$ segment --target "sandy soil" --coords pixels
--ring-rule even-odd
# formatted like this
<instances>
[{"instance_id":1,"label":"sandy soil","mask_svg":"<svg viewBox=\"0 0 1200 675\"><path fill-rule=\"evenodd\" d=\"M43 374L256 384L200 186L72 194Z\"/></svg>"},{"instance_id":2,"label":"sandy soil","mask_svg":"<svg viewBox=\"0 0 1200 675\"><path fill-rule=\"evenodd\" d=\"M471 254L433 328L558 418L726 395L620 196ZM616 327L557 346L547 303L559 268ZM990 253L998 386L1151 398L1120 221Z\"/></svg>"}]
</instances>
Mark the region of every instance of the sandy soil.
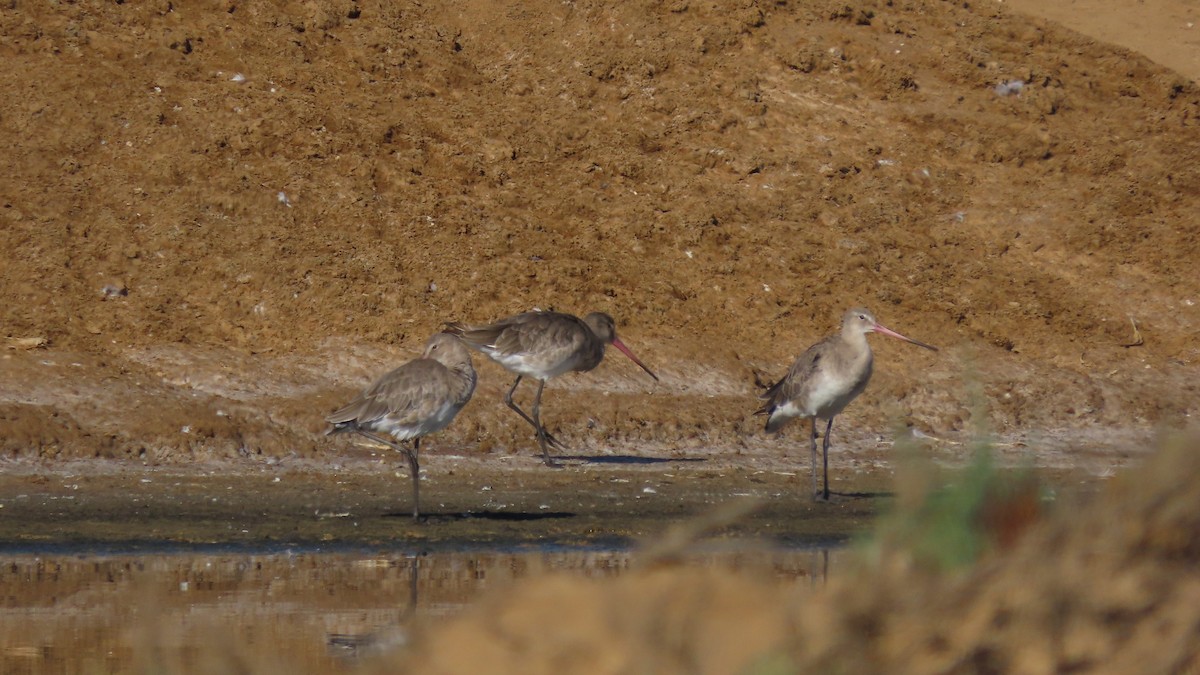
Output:
<instances>
[{"instance_id":1,"label":"sandy soil","mask_svg":"<svg viewBox=\"0 0 1200 675\"><path fill-rule=\"evenodd\" d=\"M658 454L708 448L779 453L784 446L762 437L753 394L853 304L867 304L887 325L942 346L939 355L878 343L877 380L840 423L848 448L899 423L939 438L962 438L974 398L987 407L993 430L1008 437L1187 424L1197 404L1197 209L1200 198L1195 72L1179 72L993 2L963 5L917 1L887 4L494 3L209 5L185 9L167 3L20 5L2 12L0 131L8 141L0 170L3 326L8 343L0 361L0 438L10 456L140 458L153 463L245 456L335 457L347 446L321 437L322 415L417 349L446 320L484 321L536 306L613 313L627 342L664 377L655 387L628 362L551 384L545 419L572 446ZM527 452L531 438L498 400L510 377L496 366L480 363L483 384L461 419L428 447L461 453ZM1192 10L1185 2L1160 11L1124 4L1168 22ZM1021 93L999 96L996 84L1025 81Z\"/></svg>"},{"instance_id":2,"label":"sandy soil","mask_svg":"<svg viewBox=\"0 0 1200 675\"><path fill-rule=\"evenodd\" d=\"M776 440L762 435L754 394L853 305L867 305L886 325L944 348L937 355L877 340L875 381L839 420L833 468L849 490L890 468L891 439L918 438L945 462L961 461L978 410L1014 462L1103 476L1146 457L1160 428L1194 426L1199 392L1200 116L1194 4L1185 0L1051 3L899 1L833 2L383 2L16 3L0 8L0 137L0 247L7 252L0 273L0 448L13 481L56 481L83 459L95 466L192 466L244 477L280 463L352 464L363 450L323 435L322 416L415 350L447 320L484 321L533 307L612 313L626 342L663 377L656 386L621 358L549 385L544 413L549 426L578 456L705 460L712 470L806 471L798 429ZM458 421L425 446L431 480L450 481L460 456L483 465L516 456L517 474L539 471L528 430L498 402L510 378L496 366L479 362L482 384ZM840 655L852 636L875 635L967 660L935 662L948 670L1048 672L1103 663L1090 656L1023 664L964 646L983 634L892 633L868 621L822 643ZM1106 654L1103 639L1063 638L1060 647ZM1150 613L1131 596L1106 627ZM712 581L671 577L686 598ZM785 657L803 665L815 650L785 648ZM1136 561L1172 573L1176 557ZM933 604L928 626L951 616ZM1172 552L1196 560L1189 543Z\"/></svg>"}]
</instances>

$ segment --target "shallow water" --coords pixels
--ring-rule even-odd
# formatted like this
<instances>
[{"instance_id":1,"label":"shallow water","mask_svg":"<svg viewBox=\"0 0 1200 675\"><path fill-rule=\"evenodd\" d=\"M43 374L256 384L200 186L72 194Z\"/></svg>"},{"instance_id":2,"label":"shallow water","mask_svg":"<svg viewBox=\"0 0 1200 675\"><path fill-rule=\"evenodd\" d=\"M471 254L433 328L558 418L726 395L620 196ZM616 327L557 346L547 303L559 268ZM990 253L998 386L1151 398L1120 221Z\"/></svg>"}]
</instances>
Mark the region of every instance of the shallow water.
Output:
<instances>
[{"instance_id":1,"label":"shallow water","mask_svg":"<svg viewBox=\"0 0 1200 675\"><path fill-rule=\"evenodd\" d=\"M403 481L374 468L334 471L227 466L163 468L87 463L55 470L0 471L0 673L150 672L256 673L345 672L402 647L422 631L518 580L559 573L579 578L614 578L640 566L665 563L736 570L807 585L826 578L834 549L865 528L886 497L880 476L859 477L854 486L868 491L842 496L830 503L812 503L795 473L696 463L583 464L554 471L440 459L430 462L424 522L409 518Z\"/></svg>"},{"instance_id":2,"label":"shallow water","mask_svg":"<svg viewBox=\"0 0 1200 675\"><path fill-rule=\"evenodd\" d=\"M549 549L465 550L432 552L355 550L283 552L182 552L142 555L75 553L9 556L0 570L0 673L75 672L223 672L243 665L258 673L300 668L304 672L345 672L372 655L399 648L424 627L459 612L482 595L524 578L559 573L581 578L612 578L644 564L645 559L627 550L556 548ZM718 545L683 555L681 564L746 571L804 584L819 584L828 578L832 555L829 548L793 549L754 547L744 544Z\"/></svg>"}]
</instances>

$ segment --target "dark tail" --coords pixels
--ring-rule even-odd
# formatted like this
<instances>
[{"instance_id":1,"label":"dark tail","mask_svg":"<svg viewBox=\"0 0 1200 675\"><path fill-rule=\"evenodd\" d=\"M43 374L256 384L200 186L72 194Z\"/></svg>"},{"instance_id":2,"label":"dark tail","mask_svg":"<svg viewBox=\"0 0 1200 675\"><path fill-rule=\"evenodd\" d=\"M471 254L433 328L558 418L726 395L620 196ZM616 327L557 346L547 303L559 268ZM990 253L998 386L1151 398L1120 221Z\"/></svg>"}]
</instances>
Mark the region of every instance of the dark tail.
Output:
<instances>
[{"instance_id":1,"label":"dark tail","mask_svg":"<svg viewBox=\"0 0 1200 675\"><path fill-rule=\"evenodd\" d=\"M340 433L351 432L357 430L357 423L353 421L347 421L345 422L330 422L330 426L325 431L325 435L328 436Z\"/></svg>"},{"instance_id":2,"label":"dark tail","mask_svg":"<svg viewBox=\"0 0 1200 675\"><path fill-rule=\"evenodd\" d=\"M769 415L764 428L765 432L770 433L775 433L779 431L790 418L783 418L771 416L773 410L767 411L764 407L763 414Z\"/></svg>"},{"instance_id":3,"label":"dark tail","mask_svg":"<svg viewBox=\"0 0 1200 675\"><path fill-rule=\"evenodd\" d=\"M480 326L474 326L458 322L450 322L445 324L444 332L456 336L468 347L477 351L482 351L485 347L489 347L494 345L507 326L502 323Z\"/></svg>"},{"instance_id":4,"label":"dark tail","mask_svg":"<svg viewBox=\"0 0 1200 675\"><path fill-rule=\"evenodd\" d=\"M768 417L765 426L765 431L769 433L775 433L787 421L771 417L778 405L777 396L786 378L782 378L761 392L757 398L766 402L755 413L755 415L764 415Z\"/></svg>"}]
</instances>

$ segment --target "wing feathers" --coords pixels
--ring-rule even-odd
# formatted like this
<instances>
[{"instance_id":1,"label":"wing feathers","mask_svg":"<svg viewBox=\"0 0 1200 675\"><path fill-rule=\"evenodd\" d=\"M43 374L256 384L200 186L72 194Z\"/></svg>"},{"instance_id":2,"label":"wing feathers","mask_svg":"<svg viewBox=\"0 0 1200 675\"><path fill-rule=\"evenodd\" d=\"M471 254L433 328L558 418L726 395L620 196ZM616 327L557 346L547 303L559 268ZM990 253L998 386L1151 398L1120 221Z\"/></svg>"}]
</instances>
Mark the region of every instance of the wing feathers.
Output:
<instances>
[{"instance_id":1,"label":"wing feathers","mask_svg":"<svg viewBox=\"0 0 1200 675\"><path fill-rule=\"evenodd\" d=\"M368 426L386 421L389 425L400 426L418 425L446 404L463 405L473 391L474 377L465 378L435 361L428 359L418 359L401 366L382 377L350 403L327 417L327 421L337 427Z\"/></svg>"}]
</instances>

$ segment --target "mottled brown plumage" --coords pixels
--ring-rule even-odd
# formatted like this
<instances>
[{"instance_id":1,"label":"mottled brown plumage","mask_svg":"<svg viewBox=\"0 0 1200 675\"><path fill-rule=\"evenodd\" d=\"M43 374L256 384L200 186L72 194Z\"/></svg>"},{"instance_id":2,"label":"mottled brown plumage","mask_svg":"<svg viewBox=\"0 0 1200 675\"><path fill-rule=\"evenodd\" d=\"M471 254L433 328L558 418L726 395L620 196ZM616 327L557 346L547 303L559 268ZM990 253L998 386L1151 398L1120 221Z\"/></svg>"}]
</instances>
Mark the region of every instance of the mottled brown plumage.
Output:
<instances>
[{"instance_id":1,"label":"mottled brown plumage","mask_svg":"<svg viewBox=\"0 0 1200 675\"><path fill-rule=\"evenodd\" d=\"M547 432L540 422L540 404L542 392L547 380L567 372L587 372L598 366L604 357L606 345L611 344L627 356L657 381L657 376L646 366L617 338L614 320L607 314L594 312L581 319L572 315L558 312L534 311L516 315L491 324L474 326L458 323L447 324L447 331L457 336L468 346L479 351L517 375L505 398L505 403L534 428L546 465L553 466L547 446L564 447ZM513 402L512 395L525 375L540 380L530 416Z\"/></svg>"},{"instance_id":2,"label":"mottled brown plumage","mask_svg":"<svg viewBox=\"0 0 1200 675\"><path fill-rule=\"evenodd\" d=\"M446 428L470 398L477 382L469 351L455 336L445 333L439 333L430 338L421 357L405 364L384 375L348 404L325 418L332 426L327 433L354 432L400 451L408 459L413 489L413 518L419 518L419 445L421 437ZM400 443L387 441L378 434L388 434ZM412 449L400 444L411 440Z\"/></svg>"},{"instance_id":3,"label":"mottled brown plumage","mask_svg":"<svg viewBox=\"0 0 1200 675\"><path fill-rule=\"evenodd\" d=\"M857 308L846 312L843 317L840 332L824 339L808 348L793 364L786 376L771 386L759 397L767 401L756 414L767 415L766 432L776 433L790 420L798 417L811 419L811 444L812 476L814 497L818 494L816 484L816 418L828 420L823 442L824 487L822 497L828 501L830 494L828 483L828 452L833 419L866 388L873 371L873 355L866 337L867 333L877 332L936 351L935 347L906 337L879 324L868 310Z\"/></svg>"}]
</instances>

